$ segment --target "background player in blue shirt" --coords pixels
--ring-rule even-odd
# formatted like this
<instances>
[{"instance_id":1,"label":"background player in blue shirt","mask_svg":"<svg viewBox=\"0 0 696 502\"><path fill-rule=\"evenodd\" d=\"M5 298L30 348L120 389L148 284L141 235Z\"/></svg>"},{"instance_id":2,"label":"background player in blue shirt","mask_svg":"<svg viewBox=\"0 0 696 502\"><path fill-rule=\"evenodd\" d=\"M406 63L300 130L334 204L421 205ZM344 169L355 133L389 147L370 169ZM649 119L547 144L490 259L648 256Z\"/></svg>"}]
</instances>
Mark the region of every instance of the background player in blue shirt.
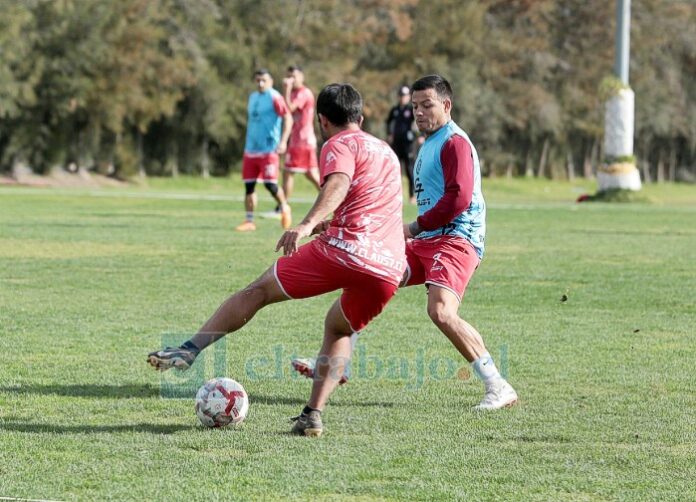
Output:
<instances>
[{"instance_id":1,"label":"background player in blue shirt","mask_svg":"<svg viewBox=\"0 0 696 502\"><path fill-rule=\"evenodd\" d=\"M281 225L285 230L291 226L291 214L282 187L278 187L279 163L279 155L285 153L293 121L290 111L280 93L273 88L273 80L268 70L259 68L254 74L257 90L248 97L248 118L246 140L243 160L242 175L246 190L245 200L246 220L235 229L239 231L255 231L254 214L257 203L255 188L257 182L261 180L281 208Z\"/></svg>"}]
</instances>

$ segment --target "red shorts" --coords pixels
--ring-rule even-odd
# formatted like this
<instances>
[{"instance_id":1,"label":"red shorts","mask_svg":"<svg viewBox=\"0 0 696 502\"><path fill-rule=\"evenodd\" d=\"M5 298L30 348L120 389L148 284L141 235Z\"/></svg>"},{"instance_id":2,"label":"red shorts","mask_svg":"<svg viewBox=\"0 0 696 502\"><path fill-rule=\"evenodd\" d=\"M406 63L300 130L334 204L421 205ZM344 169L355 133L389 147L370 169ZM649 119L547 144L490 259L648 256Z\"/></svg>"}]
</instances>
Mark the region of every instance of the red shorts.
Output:
<instances>
[{"instance_id":1,"label":"red shorts","mask_svg":"<svg viewBox=\"0 0 696 502\"><path fill-rule=\"evenodd\" d=\"M243 157L242 176L244 182L260 181L261 182L273 182L277 183L278 179L279 165L279 158L276 153L260 154L249 154L245 153Z\"/></svg>"},{"instance_id":2,"label":"red shorts","mask_svg":"<svg viewBox=\"0 0 696 502\"><path fill-rule=\"evenodd\" d=\"M285 169L291 172L304 173L311 169L314 169L318 167L316 148L312 147L289 147L286 154L285 161Z\"/></svg>"},{"instance_id":3,"label":"red shorts","mask_svg":"<svg viewBox=\"0 0 696 502\"><path fill-rule=\"evenodd\" d=\"M276 279L284 293L291 299L298 299L316 296L339 289L344 289L340 299L341 309L352 330L357 333L382 311L397 290L398 286L377 277L346 267L327 258L322 250L327 245L316 239L300 247L296 253L279 258L274 265L274 272Z\"/></svg>"},{"instance_id":4,"label":"red shorts","mask_svg":"<svg viewBox=\"0 0 696 502\"><path fill-rule=\"evenodd\" d=\"M471 243L465 239L444 236L427 239L413 239L406 242L407 272L406 286L422 284L439 286L449 290L461 301L468 283L480 261L475 249Z\"/></svg>"}]
</instances>

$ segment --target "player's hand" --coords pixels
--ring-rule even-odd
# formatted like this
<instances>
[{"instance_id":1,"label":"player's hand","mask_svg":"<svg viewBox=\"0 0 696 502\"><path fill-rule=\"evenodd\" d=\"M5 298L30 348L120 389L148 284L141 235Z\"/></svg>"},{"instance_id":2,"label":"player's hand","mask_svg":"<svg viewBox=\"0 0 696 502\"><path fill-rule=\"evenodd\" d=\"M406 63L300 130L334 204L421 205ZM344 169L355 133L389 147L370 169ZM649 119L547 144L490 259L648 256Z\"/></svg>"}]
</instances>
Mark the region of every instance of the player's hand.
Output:
<instances>
[{"instance_id":1,"label":"player's hand","mask_svg":"<svg viewBox=\"0 0 696 502\"><path fill-rule=\"evenodd\" d=\"M325 231L329 228L330 224L330 220L324 220L315 226L312 230L311 235L313 235L321 233Z\"/></svg>"},{"instance_id":2,"label":"player's hand","mask_svg":"<svg viewBox=\"0 0 696 502\"><path fill-rule=\"evenodd\" d=\"M283 79L283 84L284 88L288 89L293 86L294 78L292 77L287 77Z\"/></svg>"},{"instance_id":3,"label":"player's hand","mask_svg":"<svg viewBox=\"0 0 696 502\"><path fill-rule=\"evenodd\" d=\"M276 251L279 251L282 247L284 256L289 256L298 250L298 244L301 239L310 235L314 227L305 224L301 224L286 231L279 240L276 247Z\"/></svg>"},{"instance_id":4,"label":"player's hand","mask_svg":"<svg viewBox=\"0 0 696 502\"><path fill-rule=\"evenodd\" d=\"M277 154L282 155L286 153L287 151L287 144L281 142L278 147L276 151Z\"/></svg>"},{"instance_id":5,"label":"player's hand","mask_svg":"<svg viewBox=\"0 0 696 502\"><path fill-rule=\"evenodd\" d=\"M409 239L414 237L413 236L410 230L409 225L408 223L404 223L403 226L403 231L405 239Z\"/></svg>"}]
</instances>

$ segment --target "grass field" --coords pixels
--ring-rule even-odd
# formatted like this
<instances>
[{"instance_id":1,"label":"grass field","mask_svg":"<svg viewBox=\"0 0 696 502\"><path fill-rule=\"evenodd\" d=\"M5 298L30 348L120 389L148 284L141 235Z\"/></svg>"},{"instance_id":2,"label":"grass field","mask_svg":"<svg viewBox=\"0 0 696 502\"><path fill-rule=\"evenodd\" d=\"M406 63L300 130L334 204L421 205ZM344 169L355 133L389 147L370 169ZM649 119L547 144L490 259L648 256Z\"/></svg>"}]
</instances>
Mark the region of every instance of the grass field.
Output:
<instances>
[{"instance_id":1,"label":"grass field","mask_svg":"<svg viewBox=\"0 0 696 502\"><path fill-rule=\"evenodd\" d=\"M482 386L425 314L425 291L420 287L401 290L387 309L361 336L351 382L337 391L324 414L326 433L319 440L289 436L289 417L299 412L309 393L311 382L292 378L288 364L292 354L314 355L320 344L323 314L337 295L271 306L185 375L158 374L144 364L147 352L192 334L229 293L245 285L273 262L279 223L261 219L258 233L239 235L231 230L243 218L239 180L151 180L149 186L104 191L1 188L0 202L0 496L66 500L223 499L335 499L696 500L696 369L696 187L652 186L644 190L653 204L572 204L573 199L594 186L532 181L484 180L489 206L486 258L471 283L460 313L481 330L492 354L521 395L519 407L486 415L469 410L482 396ZM251 412L240 430L204 430L193 413L193 392L205 379L221 373L239 380L250 394ZM294 213L300 217L310 205L298 202ZM301 183L303 201L314 195Z\"/></svg>"}]
</instances>

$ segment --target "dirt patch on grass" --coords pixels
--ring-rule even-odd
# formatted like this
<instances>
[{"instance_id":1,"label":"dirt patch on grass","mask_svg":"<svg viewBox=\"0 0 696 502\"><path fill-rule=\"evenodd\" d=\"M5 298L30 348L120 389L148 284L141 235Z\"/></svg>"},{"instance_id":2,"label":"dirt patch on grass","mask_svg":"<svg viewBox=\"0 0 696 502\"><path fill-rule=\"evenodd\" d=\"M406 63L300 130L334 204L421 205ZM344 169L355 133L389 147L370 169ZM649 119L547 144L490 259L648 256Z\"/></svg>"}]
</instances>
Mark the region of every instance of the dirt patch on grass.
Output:
<instances>
[{"instance_id":1,"label":"dirt patch on grass","mask_svg":"<svg viewBox=\"0 0 696 502\"><path fill-rule=\"evenodd\" d=\"M79 170L74 173L63 170L54 170L46 175L37 175L31 172L22 170L10 176L4 175L0 177L0 186L14 186L49 187L74 187L78 188L83 187L87 188L112 187L126 187L131 183L84 170Z\"/></svg>"}]
</instances>

